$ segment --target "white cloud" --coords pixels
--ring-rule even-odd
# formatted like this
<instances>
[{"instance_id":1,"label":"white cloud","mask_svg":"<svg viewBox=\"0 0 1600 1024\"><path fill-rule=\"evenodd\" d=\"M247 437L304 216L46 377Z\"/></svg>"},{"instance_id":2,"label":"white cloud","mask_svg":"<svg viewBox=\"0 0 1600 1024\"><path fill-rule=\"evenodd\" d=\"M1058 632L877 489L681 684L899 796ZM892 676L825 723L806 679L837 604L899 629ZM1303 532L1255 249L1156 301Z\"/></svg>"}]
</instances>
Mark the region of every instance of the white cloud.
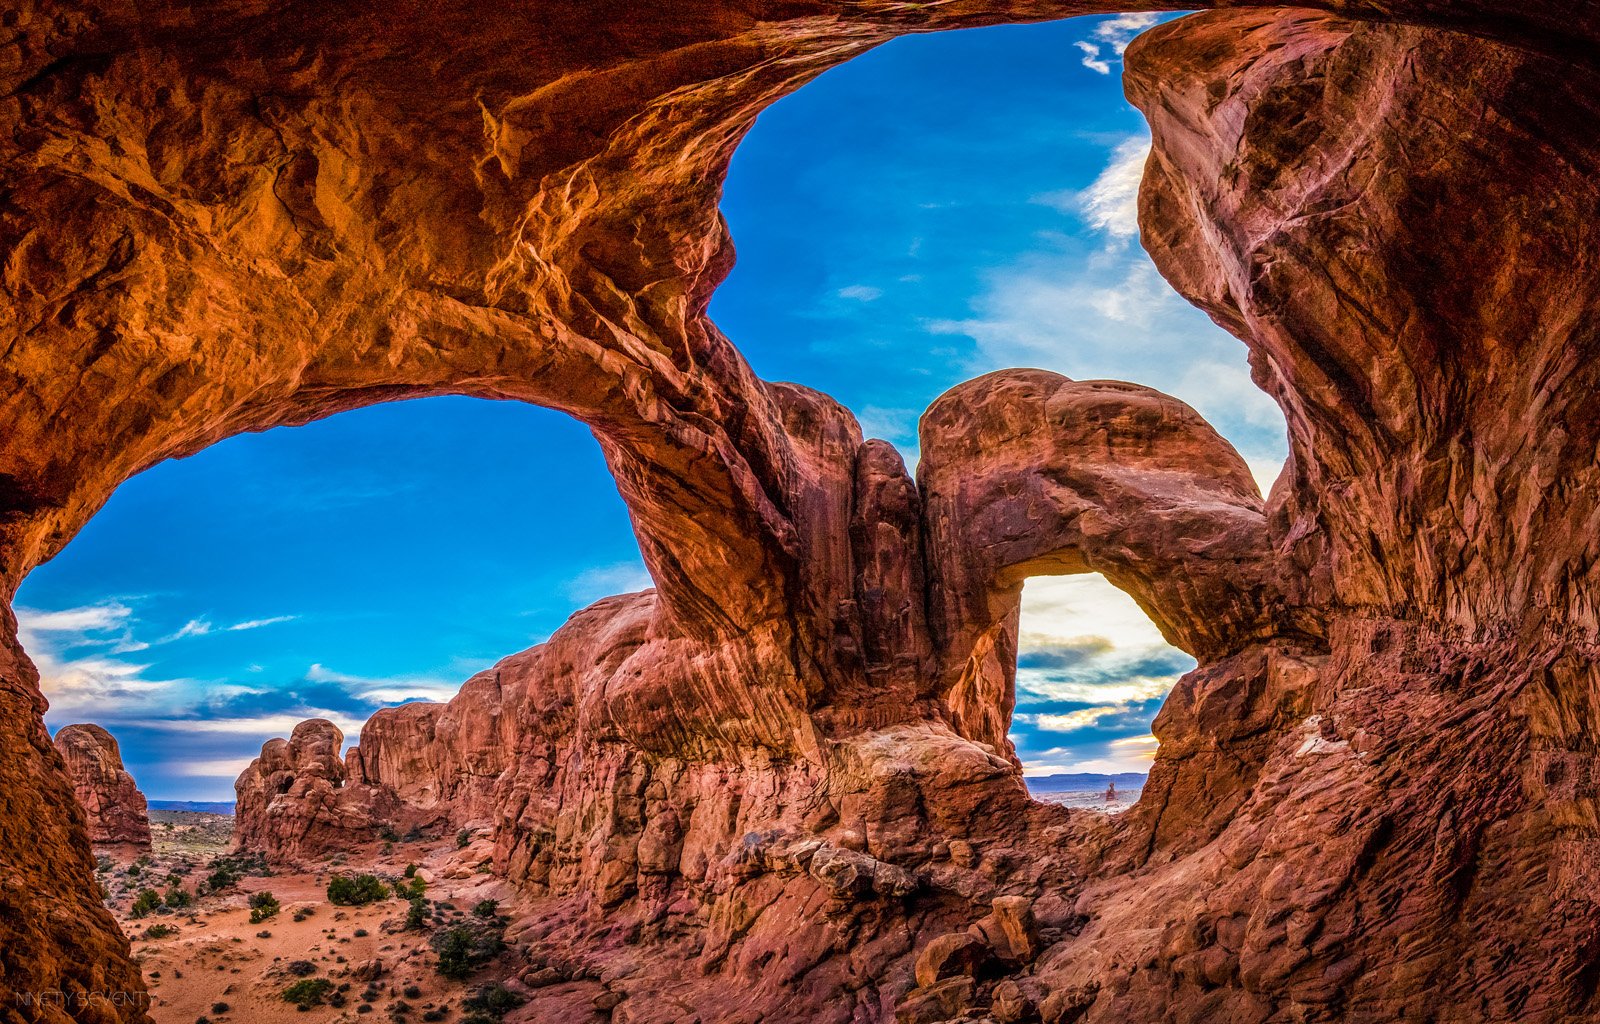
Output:
<instances>
[{"instance_id":1,"label":"white cloud","mask_svg":"<svg viewBox=\"0 0 1600 1024\"><path fill-rule=\"evenodd\" d=\"M157 641L157 643L168 643L180 639L207 635L214 629L209 621L202 619L192 619L175 632Z\"/></svg>"},{"instance_id":2,"label":"white cloud","mask_svg":"<svg viewBox=\"0 0 1600 1024\"><path fill-rule=\"evenodd\" d=\"M925 321L929 333L970 338L974 347L966 369L974 375L1008 367L1029 366L1057 371L1072 378L1127 380L1145 384L1189 403L1236 445L1247 460L1263 465L1280 464L1286 453L1284 421L1274 402L1250 380L1245 347L1179 296L1162 278L1143 250L1128 243L1137 233L1136 196L1149 139L1145 134L1126 137L1114 147L1104 168L1088 188L1045 193L1034 200L1068 215L1082 216L1104 242L1087 256L1070 243L1041 249L989 272L984 288L970 300L970 317Z\"/></svg>"},{"instance_id":3,"label":"white cloud","mask_svg":"<svg viewBox=\"0 0 1600 1024\"><path fill-rule=\"evenodd\" d=\"M383 678L366 677L337 672L317 662L306 671L305 678L311 682L330 683L346 688L357 698L371 702L396 704L414 700L447 701L459 692L461 684L427 676L402 676Z\"/></svg>"},{"instance_id":4,"label":"white cloud","mask_svg":"<svg viewBox=\"0 0 1600 1024\"><path fill-rule=\"evenodd\" d=\"M640 562L630 561L595 567L585 570L568 581L564 588L569 599L587 604L608 596L639 591L655 586L648 572Z\"/></svg>"},{"instance_id":5,"label":"white cloud","mask_svg":"<svg viewBox=\"0 0 1600 1024\"><path fill-rule=\"evenodd\" d=\"M50 718L57 722L100 718L109 707L155 707L178 690L185 680L145 678L152 665L120 659L119 654L136 652L150 646L134 640L130 632L134 611L122 602L110 601L88 606L58 610L16 609L19 641L38 669L42 690L50 702ZM78 652L85 648L98 648L102 652L86 655Z\"/></svg>"},{"instance_id":6,"label":"white cloud","mask_svg":"<svg viewBox=\"0 0 1600 1024\"><path fill-rule=\"evenodd\" d=\"M907 440L915 444L921 411L909 408L891 408L869 405L862 408L856 416L865 437L894 441Z\"/></svg>"},{"instance_id":7,"label":"white cloud","mask_svg":"<svg viewBox=\"0 0 1600 1024\"><path fill-rule=\"evenodd\" d=\"M1129 707L1123 704L1094 707L1056 714L1044 713L1022 713L1014 715L1014 721L1050 732L1071 732L1095 726L1104 719L1127 713Z\"/></svg>"},{"instance_id":8,"label":"white cloud","mask_svg":"<svg viewBox=\"0 0 1600 1024\"><path fill-rule=\"evenodd\" d=\"M867 285L858 284L849 286L839 289L836 294L839 298L864 302L871 302L881 297L883 293L880 288Z\"/></svg>"},{"instance_id":9,"label":"white cloud","mask_svg":"<svg viewBox=\"0 0 1600 1024\"><path fill-rule=\"evenodd\" d=\"M1158 740L1152 733L1136 736L1126 737L1112 741L1110 745L1112 748L1136 753L1143 752L1152 752L1160 745Z\"/></svg>"},{"instance_id":10,"label":"white cloud","mask_svg":"<svg viewBox=\"0 0 1600 1024\"><path fill-rule=\"evenodd\" d=\"M1100 57L1100 47L1096 44L1085 41L1078 41L1073 44L1085 54L1081 62L1084 67L1103 75L1109 75L1111 69L1108 61Z\"/></svg>"},{"instance_id":11,"label":"white cloud","mask_svg":"<svg viewBox=\"0 0 1600 1024\"><path fill-rule=\"evenodd\" d=\"M1269 494L1272 487L1284 469L1285 460L1280 459L1257 457L1246 457L1246 464L1263 497Z\"/></svg>"},{"instance_id":12,"label":"white cloud","mask_svg":"<svg viewBox=\"0 0 1600 1024\"><path fill-rule=\"evenodd\" d=\"M1099 21L1092 33L1094 37L1106 41L1118 56L1122 55L1133 38L1158 22L1161 15L1155 13L1125 13Z\"/></svg>"},{"instance_id":13,"label":"white cloud","mask_svg":"<svg viewBox=\"0 0 1600 1024\"><path fill-rule=\"evenodd\" d=\"M16 608L20 629L34 633L57 632L86 633L123 628L132 617L132 608L115 601L95 605L51 611Z\"/></svg>"},{"instance_id":14,"label":"white cloud","mask_svg":"<svg viewBox=\"0 0 1600 1024\"><path fill-rule=\"evenodd\" d=\"M205 760L180 760L172 763L171 773L184 777L197 778L235 778L245 770L254 759L250 756Z\"/></svg>"},{"instance_id":15,"label":"white cloud","mask_svg":"<svg viewBox=\"0 0 1600 1024\"><path fill-rule=\"evenodd\" d=\"M1194 665L1193 659L1167 644L1157 628L1131 598L1097 574L1031 578L1025 583L1019 622L1019 667L1015 681L1019 706L1046 702L1091 703L1091 708L1062 716L1018 714L1016 721L1058 731L1090 727L1100 718L1136 711L1138 705L1165 696L1180 675Z\"/></svg>"},{"instance_id":16,"label":"white cloud","mask_svg":"<svg viewBox=\"0 0 1600 1024\"><path fill-rule=\"evenodd\" d=\"M123 725L164 732L204 734L241 735L259 735L263 740L278 736L287 737L298 724L309 719L325 719L335 724L348 740L357 737L365 720L327 709L308 708L291 711L250 717L206 718L150 718L125 720Z\"/></svg>"},{"instance_id":17,"label":"white cloud","mask_svg":"<svg viewBox=\"0 0 1600 1024\"><path fill-rule=\"evenodd\" d=\"M455 684L418 682L388 686L382 686L360 691L355 694L358 698L372 702L396 704L419 700L438 702L447 702L459 693L461 687Z\"/></svg>"},{"instance_id":18,"label":"white cloud","mask_svg":"<svg viewBox=\"0 0 1600 1024\"><path fill-rule=\"evenodd\" d=\"M266 618L242 621L226 627L228 631L240 631L251 630L295 620L299 616L291 615L280 615Z\"/></svg>"},{"instance_id":19,"label":"white cloud","mask_svg":"<svg viewBox=\"0 0 1600 1024\"><path fill-rule=\"evenodd\" d=\"M1061 762L1049 762L1033 761L1024 763L1024 776L1035 777L1063 774L1090 774L1147 773L1154 758L1152 754L1087 759Z\"/></svg>"},{"instance_id":20,"label":"white cloud","mask_svg":"<svg viewBox=\"0 0 1600 1024\"><path fill-rule=\"evenodd\" d=\"M1151 146L1148 137L1135 136L1125 140L1114 149L1109 163L1090 186L1074 196L1078 208L1093 228L1123 241L1138 236L1138 193Z\"/></svg>"}]
</instances>

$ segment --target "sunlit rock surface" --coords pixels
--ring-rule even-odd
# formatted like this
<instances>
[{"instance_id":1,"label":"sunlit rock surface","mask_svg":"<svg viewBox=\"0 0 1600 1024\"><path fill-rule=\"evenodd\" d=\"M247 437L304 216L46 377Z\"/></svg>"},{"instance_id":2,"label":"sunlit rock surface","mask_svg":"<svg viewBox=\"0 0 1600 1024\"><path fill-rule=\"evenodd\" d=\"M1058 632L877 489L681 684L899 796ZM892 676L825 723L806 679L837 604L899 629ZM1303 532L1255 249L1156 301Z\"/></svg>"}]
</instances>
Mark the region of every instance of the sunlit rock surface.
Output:
<instances>
[{"instance_id":1,"label":"sunlit rock surface","mask_svg":"<svg viewBox=\"0 0 1600 1024\"><path fill-rule=\"evenodd\" d=\"M116 854L135 854L150 850L151 838L146 799L124 767L117 741L102 727L92 724L75 724L62 727L54 736L54 744L64 760L73 791L86 816L89 840L97 847Z\"/></svg>"},{"instance_id":2,"label":"sunlit rock surface","mask_svg":"<svg viewBox=\"0 0 1600 1024\"><path fill-rule=\"evenodd\" d=\"M62 546L129 474L229 436L393 398L455 392L564 409L593 427L631 513L656 590L599 602L542 645L475 679L451 705L380 713L347 758L331 724L305 723L240 778L241 839L278 857L306 857L388 821L490 829L494 864L522 893L513 938L558 975L605 979L613 1020L941 1021L980 1011L1006 1021L1575 1020L1597 1015L1595 739L1596 265L1600 11L1592 3L1406 2L1211 14L1166 24L1129 49L1127 85L1156 141L1141 199L1142 240L1169 281L1247 344L1257 379L1286 410L1293 458L1264 504L1234 453L1192 410L1143 388L1014 370L946 394L925 417L921 486L826 395L758 379L703 312L733 253L714 206L728 156L759 109L818 73L898 34L1108 9L1091 3L520 5L429 4L376 20L340 7L51 2L4 14L0 302L0 576L7 590ZM1118 819L1029 802L1007 741L1019 583L1029 571L1102 570L1198 661L1155 722L1162 749L1139 807ZM95 896L85 824L40 717L45 705L7 607L0 630L0 1021L139 1020L142 986L123 939Z\"/></svg>"}]
</instances>

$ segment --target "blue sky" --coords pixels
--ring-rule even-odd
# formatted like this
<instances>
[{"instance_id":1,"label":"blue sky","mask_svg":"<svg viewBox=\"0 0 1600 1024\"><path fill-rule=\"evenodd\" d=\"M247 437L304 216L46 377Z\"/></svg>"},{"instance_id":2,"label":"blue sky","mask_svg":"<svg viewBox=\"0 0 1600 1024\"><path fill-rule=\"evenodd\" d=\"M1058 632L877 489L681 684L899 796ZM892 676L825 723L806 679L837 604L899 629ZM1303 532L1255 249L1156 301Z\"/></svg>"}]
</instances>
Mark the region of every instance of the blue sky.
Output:
<instances>
[{"instance_id":1,"label":"blue sky","mask_svg":"<svg viewBox=\"0 0 1600 1024\"><path fill-rule=\"evenodd\" d=\"M354 411L303 427L238 437L130 480L60 556L28 577L16 601L25 644L43 672L51 726L96 720L117 735L130 768L153 799L229 799L236 774L265 740L313 714L333 718L351 736L373 708L407 699L447 697L472 672L546 637L574 610L603 595L648 586L624 509L588 431L565 416L522 405L436 398ZM1079 378L1112 377L1147 383L1189 400L1237 445L1262 480L1272 478L1284 455L1282 416L1249 381L1243 347L1170 292L1138 247L1132 202L1147 141L1142 119L1120 96L1118 49L1148 18L1127 16L903 38L828 73L764 113L735 158L724 201L740 262L711 305L714 318L764 377L802 382L833 394L915 461L917 415L948 386L1001 366L1042 366ZM1167 646L1131 601L1096 576L1030 581L1025 592L1015 742L1032 772L1137 770L1149 759L1148 720L1190 659Z\"/></svg>"}]
</instances>

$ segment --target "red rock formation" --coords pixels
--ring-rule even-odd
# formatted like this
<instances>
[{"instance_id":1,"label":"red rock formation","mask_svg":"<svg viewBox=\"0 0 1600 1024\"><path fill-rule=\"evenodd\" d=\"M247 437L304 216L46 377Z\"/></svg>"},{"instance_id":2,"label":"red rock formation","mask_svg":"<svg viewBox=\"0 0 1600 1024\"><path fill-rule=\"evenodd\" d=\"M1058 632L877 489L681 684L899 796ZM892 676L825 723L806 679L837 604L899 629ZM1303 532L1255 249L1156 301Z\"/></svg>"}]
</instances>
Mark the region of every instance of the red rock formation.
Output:
<instances>
[{"instance_id":1,"label":"red rock formation","mask_svg":"<svg viewBox=\"0 0 1600 1024\"><path fill-rule=\"evenodd\" d=\"M7 595L133 472L228 436L399 397L456 392L563 408L592 426L631 512L657 591L599 603L447 707L385 713L348 761L326 722L269 745L240 786L245 839L292 857L395 815L493 815L497 865L528 897L519 937L559 975L600 978L608 1010L630 1020L942 1020L975 1006L1063 1020L1572 1020L1597 1015L1593 757L1596 265L1598 9L1586 2L1323 2L1352 21L1293 9L1180 19L1128 51L1129 91L1150 115L1156 144L1142 198L1143 239L1169 280L1248 344L1257 377L1288 413L1292 466L1263 509L1231 451L1187 408L1147 391L1018 371L945 397L929 413L921 489L825 395L758 380L704 312L733 255L714 205L728 154L760 108L830 66L901 33L1108 9L1098 3L775 4L413 6L372 20L339 8L217 6L199 23L186 4L25 3L5 17L0 376L0 576ZM1004 743L1017 584L1027 572L1101 568L1200 660L1157 719L1161 756L1141 808L1118 823L1029 804ZM8 609L0 624L0 1012L27 1021L138 1019L140 987L124 942L94 898L88 848ZM1030 897L1042 954L1017 953L1013 896ZM915 990L917 950L957 932L945 956Z\"/></svg>"},{"instance_id":2,"label":"red rock formation","mask_svg":"<svg viewBox=\"0 0 1600 1024\"><path fill-rule=\"evenodd\" d=\"M124 768L116 740L102 727L92 723L64 726L55 735L54 744L64 760L74 793L87 816L90 843L116 853L146 852L152 847L146 800L132 777Z\"/></svg>"},{"instance_id":3,"label":"red rock formation","mask_svg":"<svg viewBox=\"0 0 1600 1024\"><path fill-rule=\"evenodd\" d=\"M236 782L236 842L240 849L267 851L277 858L292 859L307 853L347 848L376 838L379 826L397 819L398 802L392 791L353 780L342 755L343 735L335 725L320 718L299 723L288 740L273 739L264 744L261 754Z\"/></svg>"}]
</instances>

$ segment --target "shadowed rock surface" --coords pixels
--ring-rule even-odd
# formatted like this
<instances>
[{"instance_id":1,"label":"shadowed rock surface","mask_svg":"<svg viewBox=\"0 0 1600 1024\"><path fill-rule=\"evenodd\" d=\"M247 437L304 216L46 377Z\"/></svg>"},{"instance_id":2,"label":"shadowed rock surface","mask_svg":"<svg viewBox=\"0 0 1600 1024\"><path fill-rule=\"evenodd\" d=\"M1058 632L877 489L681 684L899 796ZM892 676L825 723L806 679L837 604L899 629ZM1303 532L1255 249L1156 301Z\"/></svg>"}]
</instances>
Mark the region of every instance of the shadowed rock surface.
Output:
<instances>
[{"instance_id":1,"label":"shadowed rock surface","mask_svg":"<svg viewBox=\"0 0 1600 1024\"><path fill-rule=\"evenodd\" d=\"M102 727L92 724L76 724L63 727L55 734L54 745L62 756L75 795L86 815L89 841L96 846L120 853L149 852L151 839L146 799L124 767L116 740Z\"/></svg>"},{"instance_id":2,"label":"shadowed rock surface","mask_svg":"<svg viewBox=\"0 0 1600 1024\"><path fill-rule=\"evenodd\" d=\"M1264 503L1234 452L1189 408L1144 388L1016 369L952 390L925 415L919 481L826 395L757 379L704 311L733 254L714 204L729 153L760 108L827 68L899 34L1149 5L962 0L936 5L696 1L685 5L409 5L374 18L336 7L40 4L8 11L3 45L0 356L0 576L8 595L134 472L232 435L391 399L454 392L565 409L592 427L630 510L656 589L585 608L546 643L477 676L451 704L380 712L348 758L329 722L270 743L239 783L241 840L283 858L310 856L388 821L492 824L494 864L523 894L513 938L565 974L603 980L618 1021L944 1021L978 1010L1005 1021L1575 1020L1595 1017L1600 963L1595 782L1597 417L1598 9L1590 3L1348 3L1202 14L1161 26L1128 49L1126 81L1156 140L1141 195L1142 238L1167 280L1247 344L1256 378L1288 415L1292 461ZM1019 583L1030 572L1103 571L1197 660L1155 722L1161 748L1139 807L1117 820L1028 801L1008 743ZM141 986L124 940L95 898L85 826L41 719L44 703L7 606L0 629L0 1021L139 1020Z\"/></svg>"}]
</instances>

